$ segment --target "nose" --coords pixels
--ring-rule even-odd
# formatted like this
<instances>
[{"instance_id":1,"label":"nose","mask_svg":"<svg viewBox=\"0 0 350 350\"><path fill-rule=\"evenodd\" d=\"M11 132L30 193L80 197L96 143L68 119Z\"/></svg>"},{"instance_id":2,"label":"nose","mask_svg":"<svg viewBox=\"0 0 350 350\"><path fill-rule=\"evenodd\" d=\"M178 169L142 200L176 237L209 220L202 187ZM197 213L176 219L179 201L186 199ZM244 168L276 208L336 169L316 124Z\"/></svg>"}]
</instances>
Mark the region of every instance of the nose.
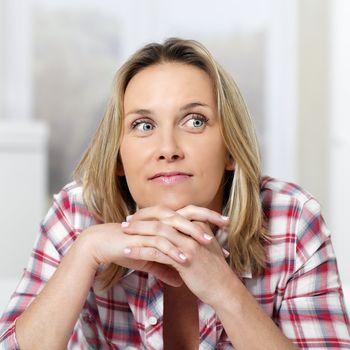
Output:
<instances>
[{"instance_id":1,"label":"nose","mask_svg":"<svg viewBox=\"0 0 350 350\"><path fill-rule=\"evenodd\" d=\"M167 130L159 134L159 140L157 152L157 160L165 160L171 162L176 160L183 159L184 155L181 145L180 135L179 135L173 130Z\"/></svg>"}]
</instances>

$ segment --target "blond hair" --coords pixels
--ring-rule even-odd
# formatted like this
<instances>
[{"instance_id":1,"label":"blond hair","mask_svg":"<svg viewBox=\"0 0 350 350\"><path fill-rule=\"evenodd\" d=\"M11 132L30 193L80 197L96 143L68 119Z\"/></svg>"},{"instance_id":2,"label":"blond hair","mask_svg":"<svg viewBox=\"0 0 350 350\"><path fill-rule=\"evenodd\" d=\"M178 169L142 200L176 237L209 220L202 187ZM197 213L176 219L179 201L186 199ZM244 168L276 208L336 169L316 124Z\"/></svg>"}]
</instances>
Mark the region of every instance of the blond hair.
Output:
<instances>
[{"instance_id":1,"label":"blond hair","mask_svg":"<svg viewBox=\"0 0 350 350\"><path fill-rule=\"evenodd\" d=\"M260 181L261 175L259 149L253 125L245 103L234 81L215 60L207 49L195 41L172 38L167 40L163 44L151 43L138 50L119 70L114 81L112 94L104 116L91 143L75 171L75 179L83 184L85 202L90 212L101 222L123 222L126 216L135 211L136 205L128 189L125 178L117 175L117 170L120 165L119 150L123 130L123 103L125 90L131 79L143 69L149 66L166 62L178 62L195 66L206 72L212 81L215 94L223 139L228 151L235 161L235 172L226 171L223 182L224 190L224 200L222 212L230 217L230 226L228 240L230 252L230 264L239 274L250 270L259 274L265 265L264 240L268 239L264 226L260 195ZM122 274L125 269L112 263L101 275L104 287L110 287Z\"/></svg>"}]
</instances>

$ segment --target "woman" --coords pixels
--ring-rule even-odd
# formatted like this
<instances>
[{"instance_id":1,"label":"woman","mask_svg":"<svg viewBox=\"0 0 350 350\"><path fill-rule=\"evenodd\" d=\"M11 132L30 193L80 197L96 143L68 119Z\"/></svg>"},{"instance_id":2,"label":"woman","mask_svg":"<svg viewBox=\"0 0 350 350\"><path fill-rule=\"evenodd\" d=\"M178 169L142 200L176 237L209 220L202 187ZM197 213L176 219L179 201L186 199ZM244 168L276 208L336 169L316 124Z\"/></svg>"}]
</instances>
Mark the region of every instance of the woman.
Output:
<instances>
[{"instance_id":1,"label":"woman","mask_svg":"<svg viewBox=\"0 0 350 350\"><path fill-rule=\"evenodd\" d=\"M39 349L164 349L337 349L350 347L349 325L329 233L324 225L317 202L299 187L261 176L257 143L248 113L237 87L204 47L193 41L171 39L162 44L149 44L137 52L120 68L106 113L90 146L76 170L76 181L66 186L57 196L43 224L27 269L1 321L3 332L0 343L4 348Z\"/></svg>"}]
</instances>

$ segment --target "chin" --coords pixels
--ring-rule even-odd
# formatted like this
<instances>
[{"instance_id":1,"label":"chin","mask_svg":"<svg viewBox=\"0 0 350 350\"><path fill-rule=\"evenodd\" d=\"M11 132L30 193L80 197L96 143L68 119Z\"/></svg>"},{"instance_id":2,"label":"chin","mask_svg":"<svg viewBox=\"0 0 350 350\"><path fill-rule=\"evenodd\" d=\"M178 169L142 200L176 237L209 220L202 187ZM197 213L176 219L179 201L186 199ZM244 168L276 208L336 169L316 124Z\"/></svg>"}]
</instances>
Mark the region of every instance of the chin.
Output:
<instances>
[{"instance_id":1,"label":"chin","mask_svg":"<svg viewBox=\"0 0 350 350\"><path fill-rule=\"evenodd\" d=\"M152 206L161 205L166 207L172 210L176 211L185 207L189 205L196 205L194 206L209 208L210 204L206 202L195 199L193 197L189 198L186 196L174 196L168 195L170 196L163 196L160 198L155 198L152 202L154 203L146 205L148 206Z\"/></svg>"},{"instance_id":2,"label":"chin","mask_svg":"<svg viewBox=\"0 0 350 350\"><path fill-rule=\"evenodd\" d=\"M172 210L176 211L186 206L191 204L196 205L200 205L186 196L176 196L169 194L170 195L154 196L150 200L144 201L140 201L138 204L139 208L142 208L156 206L161 205L159 206L164 206Z\"/></svg>"},{"instance_id":3,"label":"chin","mask_svg":"<svg viewBox=\"0 0 350 350\"><path fill-rule=\"evenodd\" d=\"M189 202L171 201L165 201L163 200L158 202L154 205L159 205L164 206L172 210L176 211L185 207L188 205L192 204L194 203Z\"/></svg>"}]
</instances>

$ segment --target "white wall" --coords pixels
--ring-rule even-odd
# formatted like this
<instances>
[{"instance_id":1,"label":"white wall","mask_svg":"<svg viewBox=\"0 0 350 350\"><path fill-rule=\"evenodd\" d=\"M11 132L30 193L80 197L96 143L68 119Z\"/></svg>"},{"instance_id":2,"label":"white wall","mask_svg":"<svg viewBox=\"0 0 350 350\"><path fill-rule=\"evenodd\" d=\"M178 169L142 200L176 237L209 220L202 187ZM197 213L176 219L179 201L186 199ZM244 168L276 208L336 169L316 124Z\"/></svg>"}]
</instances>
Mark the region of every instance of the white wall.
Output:
<instances>
[{"instance_id":1,"label":"white wall","mask_svg":"<svg viewBox=\"0 0 350 350\"><path fill-rule=\"evenodd\" d=\"M44 213L46 190L46 152L47 128L43 123L35 122L31 117L32 112L31 47L31 25L30 2L26 0L0 0L0 7L0 74L0 218L1 225L0 236L0 312L1 314L22 273L22 269L26 266L40 221Z\"/></svg>"},{"instance_id":2,"label":"white wall","mask_svg":"<svg viewBox=\"0 0 350 350\"><path fill-rule=\"evenodd\" d=\"M313 194L321 203L326 222L332 233L332 239L336 254L348 310L350 310L350 261L349 256L350 240L348 218L350 210L350 188L348 184L350 177L350 103L349 83L350 77L350 70L349 66L350 58L350 2L346 0L299 0L298 51L299 66L298 71L298 141L297 164L299 183Z\"/></svg>"},{"instance_id":3,"label":"white wall","mask_svg":"<svg viewBox=\"0 0 350 350\"><path fill-rule=\"evenodd\" d=\"M338 258L341 275L347 291L347 305L350 309L350 227L349 223L350 205L350 95L349 83L350 79L350 20L350 1L346 0L336 0L332 2L332 12L333 16L331 26L332 43L330 60L331 62L331 77L330 86L331 90L330 109L330 135L329 150L330 154L329 169L329 197L330 225L334 233L333 237L335 248Z\"/></svg>"},{"instance_id":4,"label":"white wall","mask_svg":"<svg viewBox=\"0 0 350 350\"><path fill-rule=\"evenodd\" d=\"M264 90L266 115L265 126L265 141L266 147L263 155L264 171L265 174L287 181L298 182L297 144L298 112L298 54L299 50L297 38L298 30L298 9L297 2L293 0L275 0L268 20L265 25L267 26L267 35L266 39L267 43L265 60L266 64L266 85Z\"/></svg>"}]
</instances>

